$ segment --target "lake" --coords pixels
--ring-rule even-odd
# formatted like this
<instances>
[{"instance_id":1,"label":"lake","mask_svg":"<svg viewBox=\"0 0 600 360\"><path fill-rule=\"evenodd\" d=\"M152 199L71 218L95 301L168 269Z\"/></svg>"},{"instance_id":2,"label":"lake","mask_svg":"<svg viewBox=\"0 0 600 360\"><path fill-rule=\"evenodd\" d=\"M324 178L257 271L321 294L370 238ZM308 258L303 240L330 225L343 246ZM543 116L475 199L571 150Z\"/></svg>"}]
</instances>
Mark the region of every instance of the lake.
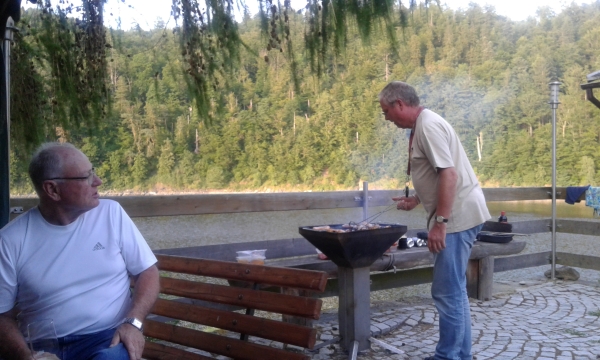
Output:
<instances>
[{"instance_id":1,"label":"lake","mask_svg":"<svg viewBox=\"0 0 600 360\"><path fill-rule=\"evenodd\" d=\"M132 219L146 238L152 249L160 249L207 245L293 238L299 238L298 228L302 226L341 223L362 220L362 208L351 208L347 209L336 209L227 214L217 214L143 218ZM506 211L509 222L551 217L551 200L537 200L535 201L521 201L489 202L488 207L493 220L497 219L501 211ZM374 221L381 222L406 224L411 229L426 228L426 215L424 209L420 206L410 212L399 211L392 208L378 216ZM557 218L570 218L593 219L593 210L583 202L573 205L566 204L563 200L557 200ZM369 217L386 209L386 207L369 208Z\"/></svg>"}]
</instances>

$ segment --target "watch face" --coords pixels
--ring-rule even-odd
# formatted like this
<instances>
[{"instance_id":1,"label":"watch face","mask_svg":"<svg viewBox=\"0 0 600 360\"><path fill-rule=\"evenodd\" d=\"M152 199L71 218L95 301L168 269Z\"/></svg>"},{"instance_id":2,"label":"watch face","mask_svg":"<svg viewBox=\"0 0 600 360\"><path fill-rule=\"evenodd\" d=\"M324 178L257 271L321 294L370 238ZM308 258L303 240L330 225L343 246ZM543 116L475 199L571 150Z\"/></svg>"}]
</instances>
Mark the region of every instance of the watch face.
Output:
<instances>
[{"instance_id":1,"label":"watch face","mask_svg":"<svg viewBox=\"0 0 600 360\"><path fill-rule=\"evenodd\" d=\"M128 323L137 328L141 331L142 329L142 322L139 320L135 318L126 318L124 322Z\"/></svg>"},{"instance_id":2,"label":"watch face","mask_svg":"<svg viewBox=\"0 0 600 360\"><path fill-rule=\"evenodd\" d=\"M436 222L441 223L447 223L448 221L448 219L447 219L442 216L436 216Z\"/></svg>"}]
</instances>

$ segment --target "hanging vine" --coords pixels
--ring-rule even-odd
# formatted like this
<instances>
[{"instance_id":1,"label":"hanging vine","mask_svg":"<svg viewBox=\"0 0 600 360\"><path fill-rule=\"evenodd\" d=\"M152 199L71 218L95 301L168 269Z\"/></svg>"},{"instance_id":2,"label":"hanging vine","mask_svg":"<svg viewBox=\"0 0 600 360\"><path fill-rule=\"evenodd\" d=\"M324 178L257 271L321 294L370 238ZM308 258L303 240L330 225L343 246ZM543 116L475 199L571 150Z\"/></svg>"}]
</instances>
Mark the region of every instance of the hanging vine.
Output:
<instances>
[{"instance_id":1,"label":"hanging vine","mask_svg":"<svg viewBox=\"0 0 600 360\"><path fill-rule=\"evenodd\" d=\"M28 143L36 143L47 137L53 137L57 126L66 129L84 124L94 126L105 117L110 108L111 93L108 89L106 49L110 48L103 23L103 0L77 0L77 4L66 0L26 0L37 4L37 9L18 24L22 31L16 38L13 78L19 85L13 87L13 110L14 136ZM242 42L235 19L235 9L247 9L243 0L172 0L172 14L177 24L174 31L178 33L188 88L201 118L209 123L225 102L221 96L230 85L231 77L239 63L241 48L257 53ZM394 49L396 28L407 26L406 11L414 7L417 0L410 0L409 9L393 0L308 0L304 9L304 47L309 58L312 72L318 76L322 75L328 55L342 53L345 46L348 26L356 26L365 42L376 27L383 26ZM277 51L287 58L292 79L297 87L299 82L290 27L291 5L289 0L284 0L283 5L273 0L258 0L262 33L265 37L265 53L262 60L270 62L269 53ZM35 124L46 124L35 128L40 131L27 134L24 129ZM392 16L395 6L400 10L400 16ZM425 6L429 6L429 0L424 0ZM19 103L26 100L29 104Z\"/></svg>"},{"instance_id":2,"label":"hanging vine","mask_svg":"<svg viewBox=\"0 0 600 360\"><path fill-rule=\"evenodd\" d=\"M11 59L11 132L13 138L24 144L36 144L49 138L53 138L60 129L78 128L83 123L92 128L106 115L110 105L110 97L106 87L107 64L105 51L107 46L102 13L102 0L85 0L79 8L63 0L55 7L48 0L38 3L37 9L25 15L18 24L20 31L15 33ZM76 12L80 15L76 19L72 16Z\"/></svg>"}]
</instances>

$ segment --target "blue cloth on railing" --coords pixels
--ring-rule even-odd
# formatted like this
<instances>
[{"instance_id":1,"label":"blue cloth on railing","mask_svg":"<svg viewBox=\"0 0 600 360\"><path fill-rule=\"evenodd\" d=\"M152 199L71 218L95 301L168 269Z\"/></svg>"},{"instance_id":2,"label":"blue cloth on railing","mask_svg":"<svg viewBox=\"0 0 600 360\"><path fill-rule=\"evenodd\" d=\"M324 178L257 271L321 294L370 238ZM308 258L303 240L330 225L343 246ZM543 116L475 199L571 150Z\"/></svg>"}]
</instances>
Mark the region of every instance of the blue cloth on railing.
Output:
<instances>
[{"instance_id":1,"label":"blue cloth on railing","mask_svg":"<svg viewBox=\"0 0 600 360\"><path fill-rule=\"evenodd\" d=\"M600 216L600 187L592 187L590 186L586 192L586 206L592 207L594 210L594 216Z\"/></svg>"},{"instance_id":2,"label":"blue cloth on railing","mask_svg":"<svg viewBox=\"0 0 600 360\"><path fill-rule=\"evenodd\" d=\"M585 186L575 187L567 187L566 189L566 193L565 202L572 205L576 202L580 202L579 197L591 186L589 185Z\"/></svg>"}]
</instances>

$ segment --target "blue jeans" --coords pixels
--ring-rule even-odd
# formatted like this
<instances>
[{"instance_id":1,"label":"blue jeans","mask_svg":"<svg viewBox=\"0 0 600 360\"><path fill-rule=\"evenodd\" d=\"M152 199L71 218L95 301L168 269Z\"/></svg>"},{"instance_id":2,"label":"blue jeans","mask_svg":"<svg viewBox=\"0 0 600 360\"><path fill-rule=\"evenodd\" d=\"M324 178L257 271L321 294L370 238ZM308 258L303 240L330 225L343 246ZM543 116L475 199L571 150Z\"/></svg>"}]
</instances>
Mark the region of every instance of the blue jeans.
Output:
<instances>
[{"instance_id":1,"label":"blue jeans","mask_svg":"<svg viewBox=\"0 0 600 360\"><path fill-rule=\"evenodd\" d=\"M109 329L95 333L82 335L69 335L58 339L60 349L57 352L51 351L62 360L129 360L129 355L122 342L110 349L109 346L116 329Z\"/></svg>"},{"instance_id":2,"label":"blue jeans","mask_svg":"<svg viewBox=\"0 0 600 360\"><path fill-rule=\"evenodd\" d=\"M471 325L470 308L466 288L466 273L468 261L475 238L483 226L479 225L470 229L455 233L446 234L446 248L434 256L434 268L433 281L431 289L433 299L439 315L439 341L436 348L435 359L444 360L448 359L455 360L472 360L471 345Z\"/></svg>"}]
</instances>

